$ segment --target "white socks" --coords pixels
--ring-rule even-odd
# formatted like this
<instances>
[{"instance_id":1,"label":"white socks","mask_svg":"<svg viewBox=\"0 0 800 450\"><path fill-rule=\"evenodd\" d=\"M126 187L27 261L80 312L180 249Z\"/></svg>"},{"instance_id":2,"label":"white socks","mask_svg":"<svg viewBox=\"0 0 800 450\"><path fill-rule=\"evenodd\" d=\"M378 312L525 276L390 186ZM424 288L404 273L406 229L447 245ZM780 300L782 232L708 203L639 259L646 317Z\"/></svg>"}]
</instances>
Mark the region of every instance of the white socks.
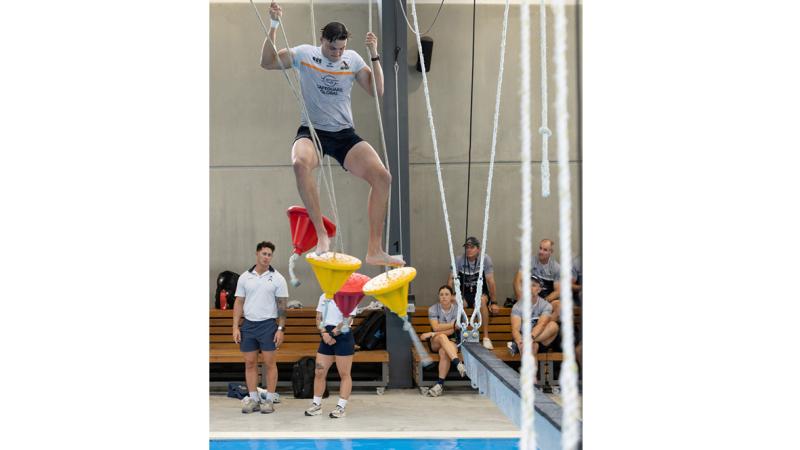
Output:
<instances>
[{"instance_id":1,"label":"white socks","mask_svg":"<svg viewBox=\"0 0 800 450\"><path fill-rule=\"evenodd\" d=\"M345 408L348 401L349 400L341 399L341 397L338 401L337 405L341 407L341 408Z\"/></svg>"},{"instance_id":2,"label":"white socks","mask_svg":"<svg viewBox=\"0 0 800 450\"><path fill-rule=\"evenodd\" d=\"M321 405L322 396L314 396L313 399L313 403L317 405Z\"/></svg>"},{"instance_id":3,"label":"white socks","mask_svg":"<svg viewBox=\"0 0 800 450\"><path fill-rule=\"evenodd\" d=\"M255 392L249 392L250 397L257 403L258 403L262 400L261 399L257 391Z\"/></svg>"}]
</instances>

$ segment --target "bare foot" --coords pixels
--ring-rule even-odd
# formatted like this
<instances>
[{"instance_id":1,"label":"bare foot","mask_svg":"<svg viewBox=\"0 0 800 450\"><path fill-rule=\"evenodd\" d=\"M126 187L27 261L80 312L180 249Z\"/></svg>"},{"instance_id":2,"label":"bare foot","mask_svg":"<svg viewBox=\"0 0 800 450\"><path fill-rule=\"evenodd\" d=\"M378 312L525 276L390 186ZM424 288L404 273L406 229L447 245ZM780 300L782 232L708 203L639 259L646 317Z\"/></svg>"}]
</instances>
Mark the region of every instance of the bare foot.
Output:
<instances>
[{"instance_id":1,"label":"bare foot","mask_svg":"<svg viewBox=\"0 0 800 450\"><path fill-rule=\"evenodd\" d=\"M329 251L330 244L330 240L326 234L321 234L323 235L318 235L318 242L317 246L314 251L316 255L321 255Z\"/></svg>"},{"instance_id":2,"label":"bare foot","mask_svg":"<svg viewBox=\"0 0 800 450\"><path fill-rule=\"evenodd\" d=\"M368 253L365 259L367 264L379 266L387 266L400 267L405 266L405 261L402 259L402 255L389 255L382 251L372 254Z\"/></svg>"}]
</instances>

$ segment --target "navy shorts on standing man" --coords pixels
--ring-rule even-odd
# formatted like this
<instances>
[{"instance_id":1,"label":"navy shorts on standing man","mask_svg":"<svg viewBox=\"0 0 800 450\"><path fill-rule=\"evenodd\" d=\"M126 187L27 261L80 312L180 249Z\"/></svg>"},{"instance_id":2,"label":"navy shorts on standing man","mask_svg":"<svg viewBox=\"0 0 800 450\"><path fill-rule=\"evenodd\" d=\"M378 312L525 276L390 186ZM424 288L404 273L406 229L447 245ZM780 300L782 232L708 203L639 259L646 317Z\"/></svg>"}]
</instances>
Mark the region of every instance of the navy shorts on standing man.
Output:
<instances>
[{"instance_id":1,"label":"navy shorts on standing man","mask_svg":"<svg viewBox=\"0 0 800 450\"><path fill-rule=\"evenodd\" d=\"M240 352L250 352L259 350L266 351L272 351L276 350L274 339L277 328L277 323L275 319L269 319L261 321L250 321L245 318L240 328L241 333Z\"/></svg>"}]
</instances>

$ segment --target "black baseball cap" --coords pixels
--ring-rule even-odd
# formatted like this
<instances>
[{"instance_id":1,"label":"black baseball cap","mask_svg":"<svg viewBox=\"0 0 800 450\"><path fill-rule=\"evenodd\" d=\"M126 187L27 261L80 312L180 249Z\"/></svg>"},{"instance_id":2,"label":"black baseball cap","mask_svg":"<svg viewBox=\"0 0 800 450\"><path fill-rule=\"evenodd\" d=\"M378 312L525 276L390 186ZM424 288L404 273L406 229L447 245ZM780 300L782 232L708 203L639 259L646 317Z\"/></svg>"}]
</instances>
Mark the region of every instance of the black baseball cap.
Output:
<instances>
[{"instance_id":1,"label":"black baseball cap","mask_svg":"<svg viewBox=\"0 0 800 450\"><path fill-rule=\"evenodd\" d=\"M543 280L538 276L536 275L531 275L531 281L532 281L536 282L539 286L543 286L544 284Z\"/></svg>"},{"instance_id":2,"label":"black baseball cap","mask_svg":"<svg viewBox=\"0 0 800 450\"><path fill-rule=\"evenodd\" d=\"M465 247L468 246L474 246L480 248L480 244L479 240L475 237L471 236L466 239L466 240L463 246Z\"/></svg>"}]
</instances>

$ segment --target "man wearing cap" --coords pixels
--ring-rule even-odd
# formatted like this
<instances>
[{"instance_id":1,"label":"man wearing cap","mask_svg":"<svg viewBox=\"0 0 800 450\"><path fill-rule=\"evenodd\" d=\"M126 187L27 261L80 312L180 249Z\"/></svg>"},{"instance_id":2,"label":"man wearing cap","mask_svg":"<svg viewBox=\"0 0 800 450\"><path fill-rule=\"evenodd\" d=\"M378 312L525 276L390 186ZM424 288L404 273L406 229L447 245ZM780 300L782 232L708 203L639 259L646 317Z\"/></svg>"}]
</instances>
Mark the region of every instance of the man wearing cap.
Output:
<instances>
[{"instance_id":1,"label":"man wearing cap","mask_svg":"<svg viewBox=\"0 0 800 450\"><path fill-rule=\"evenodd\" d=\"M465 250L464 254L456 258L456 266L461 288L462 298L469 308L474 308L477 291L477 286L480 269L480 243L477 238L471 236L467 238L463 246ZM480 310L482 319L483 339L483 347L492 350L493 346L488 333L490 318L487 305L495 298L496 289L493 270L493 264L489 255L483 254L484 273L482 290L480 298ZM451 271L446 285L453 287L453 277ZM492 303L492 312L496 313L500 310Z\"/></svg>"},{"instance_id":2,"label":"man wearing cap","mask_svg":"<svg viewBox=\"0 0 800 450\"><path fill-rule=\"evenodd\" d=\"M540 296L543 280L535 275L531 275L531 323L532 329L531 334L533 342L533 354L537 353L541 347L551 347L555 348L559 346L559 327L556 321L552 320L553 306ZM514 355L522 351L523 347L522 325L523 317L522 301L518 301L512 308L510 317L513 342L509 341L507 345L510 354Z\"/></svg>"},{"instance_id":3,"label":"man wearing cap","mask_svg":"<svg viewBox=\"0 0 800 450\"><path fill-rule=\"evenodd\" d=\"M560 265L552 255L554 243L549 239L541 239L539 246L538 255L532 258L532 265L531 274L537 276L542 282L541 291L539 295L551 304L553 309L552 316L553 321L559 321L560 305ZM514 284L514 290L518 300L521 298L522 272L519 270L515 277Z\"/></svg>"}]
</instances>

